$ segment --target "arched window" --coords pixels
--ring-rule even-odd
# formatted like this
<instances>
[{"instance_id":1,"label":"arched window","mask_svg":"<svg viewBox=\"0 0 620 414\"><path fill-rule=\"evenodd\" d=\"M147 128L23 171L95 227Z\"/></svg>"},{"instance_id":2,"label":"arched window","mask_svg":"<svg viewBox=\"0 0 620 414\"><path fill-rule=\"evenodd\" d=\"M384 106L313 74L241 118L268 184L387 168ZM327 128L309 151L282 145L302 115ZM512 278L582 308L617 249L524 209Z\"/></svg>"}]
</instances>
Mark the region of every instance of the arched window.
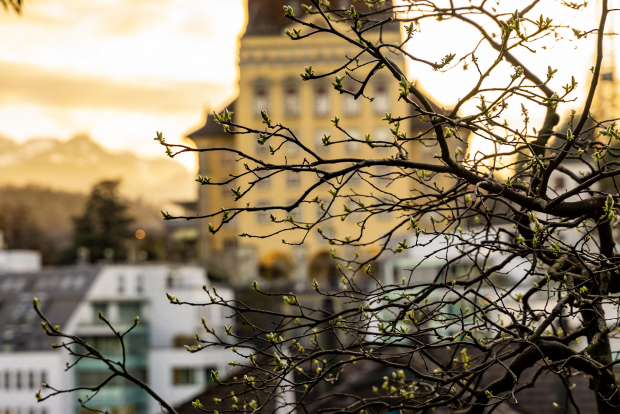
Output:
<instances>
[{"instance_id":1,"label":"arched window","mask_svg":"<svg viewBox=\"0 0 620 414\"><path fill-rule=\"evenodd\" d=\"M261 278L268 280L284 280L289 278L290 270L292 267L292 262L288 256L278 252L267 255L261 262L259 268L259 274Z\"/></svg>"},{"instance_id":2,"label":"arched window","mask_svg":"<svg viewBox=\"0 0 620 414\"><path fill-rule=\"evenodd\" d=\"M310 263L309 280L316 279L320 287L333 288L337 286L340 280L341 276L336 267L336 261L331 257L329 253L325 252L316 255Z\"/></svg>"}]
</instances>

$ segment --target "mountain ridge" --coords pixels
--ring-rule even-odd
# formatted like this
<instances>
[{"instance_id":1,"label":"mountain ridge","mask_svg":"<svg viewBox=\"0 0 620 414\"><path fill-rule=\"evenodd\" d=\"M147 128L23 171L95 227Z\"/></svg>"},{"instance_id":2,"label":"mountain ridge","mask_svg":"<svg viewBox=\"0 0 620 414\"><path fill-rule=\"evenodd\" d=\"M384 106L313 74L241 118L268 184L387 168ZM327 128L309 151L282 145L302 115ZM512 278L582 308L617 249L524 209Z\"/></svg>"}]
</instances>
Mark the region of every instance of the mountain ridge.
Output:
<instances>
[{"instance_id":1,"label":"mountain ridge","mask_svg":"<svg viewBox=\"0 0 620 414\"><path fill-rule=\"evenodd\" d=\"M121 192L124 197L131 199L143 199L156 204L164 204L176 201L195 200L197 188L192 175L182 166L171 160L141 158L129 152L115 153L104 148L87 135L79 134L66 141L53 138L38 138L19 143L0 135L0 186L11 186L24 187L30 185L61 191L88 193L94 184L105 179L122 179Z\"/></svg>"}]
</instances>

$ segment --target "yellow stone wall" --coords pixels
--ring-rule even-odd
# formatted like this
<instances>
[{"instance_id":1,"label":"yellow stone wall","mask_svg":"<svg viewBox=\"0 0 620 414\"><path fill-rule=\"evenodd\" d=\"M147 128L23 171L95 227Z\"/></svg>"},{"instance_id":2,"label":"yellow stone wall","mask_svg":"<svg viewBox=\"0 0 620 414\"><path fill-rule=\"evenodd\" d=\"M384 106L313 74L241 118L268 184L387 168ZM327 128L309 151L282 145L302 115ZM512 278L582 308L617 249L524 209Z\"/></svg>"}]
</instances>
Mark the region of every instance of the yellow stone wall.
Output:
<instances>
[{"instance_id":1,"label":"yellow stone wall","mask_svg":"<svg viewBox=\"0 0 620 414\"><path fill-rule=\"evenodd\" d=\"M345 63L344 56L354 57L360 49L343 41L334 42L335 37L323 35L300 41L292 41L283 34L279 36L255 36L242 38L240 46L240 59L239 94L235 103L233 122L262 130L265 126L255 105L256 84L267 85L268 113L274 123L281 123L288 127L310 148L317 149L317 136L319 132L330 134L333 142L344 137L330 122L336 114L341 120L340 125L346 130L355 129L362 139L365 134L371 134L371 138L376 141L379 129L391 141L388 124L380 119L386 115L376 109L377 103L361 98L357 101L361 106L358 115L348 116L343 109L345 95L340 95L331 85L334 75L324 79L330 107L326 116L317 116L314 110L315 88L320 81L301 82L300 74L305 66L312 65L316 75L328 72ZM226 242L229 247L235 238L238 246L253 248L259 263L268 263L276 256L288 258L291 265L295 261L293 247L282 243L281 239L291 242L301 242L306 232L299 230L284 233L267 239L240 238L235 236L242 232L250 234L266 234L290 226L259 222L257 213L246 213L236 219L236 224L212 237L205 231L209 221L218 225L219 219L202 220L204 238L201 250L222 253ZM299 186L290 188L284 173L271 178L268 188L255 188L235 204L230 184L223 188L207 186L201 188L200 213L217 211L222 207L245 206L248 201L252 207L262 202L274 205L287 205L318 179L314 173L299 174ZM285 148L275 155L270 155L267 144L259 153L256 134L229 136L195 139L198 146L232 146L241 151L273 163L283 163L285 155L289 163L301 163L304 157L313 162L312 157L300 150L295 152L293 148ZM212 181L223 181L233 170L237 174L244 173L244 160L236 163L227 155L212 152L200 154L200 174L214 177ZM362 144L340 144L321 149L320 155L329 158L352 157L367 158L388 158L397 154L395 149L374 149ZM398 99L398 84L384 68L374 77L378 81L385 79L389 97L389 110L394 117L409 115L410 107ZM321 225L325 235L343 238L347 235L357 236L360 230L354 219L350 217L343 222L337 219L330 220L330 224ZM371 219L366 226L364 240L371 240L404 219L396 214ZM305 239L303 246L305 258L309 261L333 247L323 240L314 228ZM286 116L284 95L287 82L293 82L300 90L299 116ZM412 180L400 180L397 185L386 188L387 180L371 179L373 185L403 196L411 193ZM411 159L432 162L432 156L438 149L409 146ZM304 204L298 214L301 221L314 222L320 209L316 204ZM378 191L363 181L356 185L347 187L361 192L379 195ZM332 199L325 184L307 199L312 199L316 195L327 204ZM400 41L400 32L384 32L384 41L395 43ZM395 55L392 59L405 71L405 64L403 58ZM233 187L248 188L248 179L240 179ZM375 82L371 81L366 91L366 96L373 96ZM362 255L372 253L378 249L374 246L360 251ZM333 212L345 212L340 200ZM287 213L280 211L273 214L279 219L285 218ZM410 131L405 121L400 130ZM335 169L350 165L345 163L331 167Z\"/></svg>"}]
</instances>

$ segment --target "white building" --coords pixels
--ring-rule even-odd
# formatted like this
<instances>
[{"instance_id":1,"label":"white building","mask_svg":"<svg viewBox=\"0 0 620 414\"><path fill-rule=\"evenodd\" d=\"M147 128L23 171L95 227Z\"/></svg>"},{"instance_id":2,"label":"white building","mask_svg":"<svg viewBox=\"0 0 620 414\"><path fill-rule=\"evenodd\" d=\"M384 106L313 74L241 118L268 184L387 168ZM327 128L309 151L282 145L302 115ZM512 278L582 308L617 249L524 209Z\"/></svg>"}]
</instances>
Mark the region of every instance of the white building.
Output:
<instances>
[{"instance_id":1,"label":"white building","mask_svg":"<svg viewBox=\"0 0 620 414\"><path fill-rule=\"evenodd\" d=\"M32 308L33 296L40 298L40 307L53 324L60 324L64 331L80 336L112 359L120 358L120 344L108 327L96 317L101 311L121 333L132 325L135 316L140 316L140 325L126 337L127 365L129 371L142 378L169 403L176 405L203 391L209 380L208 372L212 369L224 371L233 354L226 349L207 350L193 354L187 352L183 346L193 344L196 331L202 333L201 317L206 317L209 326L218 329L225 321L216 307L196 307L171 305L166 296L166 292L192 303L206 303L207 295L202 289L202 285L210 286L202 267L158 264L129 265L77 266L47 269L30 273L0 273L0 414L63 414L79 412L76 394L56 396L42 403L36 403L35 394L44 382L57 389L96 385L110 375L107 367L97 361L83 360L74 368L65 373L66 362L75 362L65 351L51 349L52 339L44 335L38 317ZM162 412L156 402L138 387L116 380L104 388L92 401L91 406L118 414L148 414ZM223 298L233 299L232 291L222 288L217 291Z\"/></svg>"},{"instance_id":2,"label":"white building","mask_svg":"<svg viewBox=\"0 0 620 414\"><path fill-rule=\"evenodd\" d=\"M34 272L41 270L42 258L40 252L33 250L2 250L0 247L0 273L15 272L13 273ZM2 243L1 236L0 238L0 244Z\"/></svg>"}]
</instances>

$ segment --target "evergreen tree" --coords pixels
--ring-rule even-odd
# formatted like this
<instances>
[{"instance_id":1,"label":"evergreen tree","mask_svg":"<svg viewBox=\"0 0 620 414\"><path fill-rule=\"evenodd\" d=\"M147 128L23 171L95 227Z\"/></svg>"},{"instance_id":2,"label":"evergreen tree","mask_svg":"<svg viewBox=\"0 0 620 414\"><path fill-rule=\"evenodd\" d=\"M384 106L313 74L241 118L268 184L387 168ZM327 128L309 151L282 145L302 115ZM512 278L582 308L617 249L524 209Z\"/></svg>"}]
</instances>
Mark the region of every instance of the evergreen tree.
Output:
<instances>
[{"instance_id":1,"label":"evergreen tree","mask_svg":"<svg viewBox=\"0 0 620 414\"><path fill-rule=\"evenodd\" d=\"M119 180L107 180L99 183L94 186L85 207L84 212L81 216L74 218L74 229L72 251L72 258L76 257L78 249L82 247L88 248L90 260L95 262L104 258L112 253L115 260L122 260L126 258L127 254L125 243L127 239L131 237L132 233L130 226L134 220L127 213L128 206L118 195Z\"/></svg>"}]
</instances>

